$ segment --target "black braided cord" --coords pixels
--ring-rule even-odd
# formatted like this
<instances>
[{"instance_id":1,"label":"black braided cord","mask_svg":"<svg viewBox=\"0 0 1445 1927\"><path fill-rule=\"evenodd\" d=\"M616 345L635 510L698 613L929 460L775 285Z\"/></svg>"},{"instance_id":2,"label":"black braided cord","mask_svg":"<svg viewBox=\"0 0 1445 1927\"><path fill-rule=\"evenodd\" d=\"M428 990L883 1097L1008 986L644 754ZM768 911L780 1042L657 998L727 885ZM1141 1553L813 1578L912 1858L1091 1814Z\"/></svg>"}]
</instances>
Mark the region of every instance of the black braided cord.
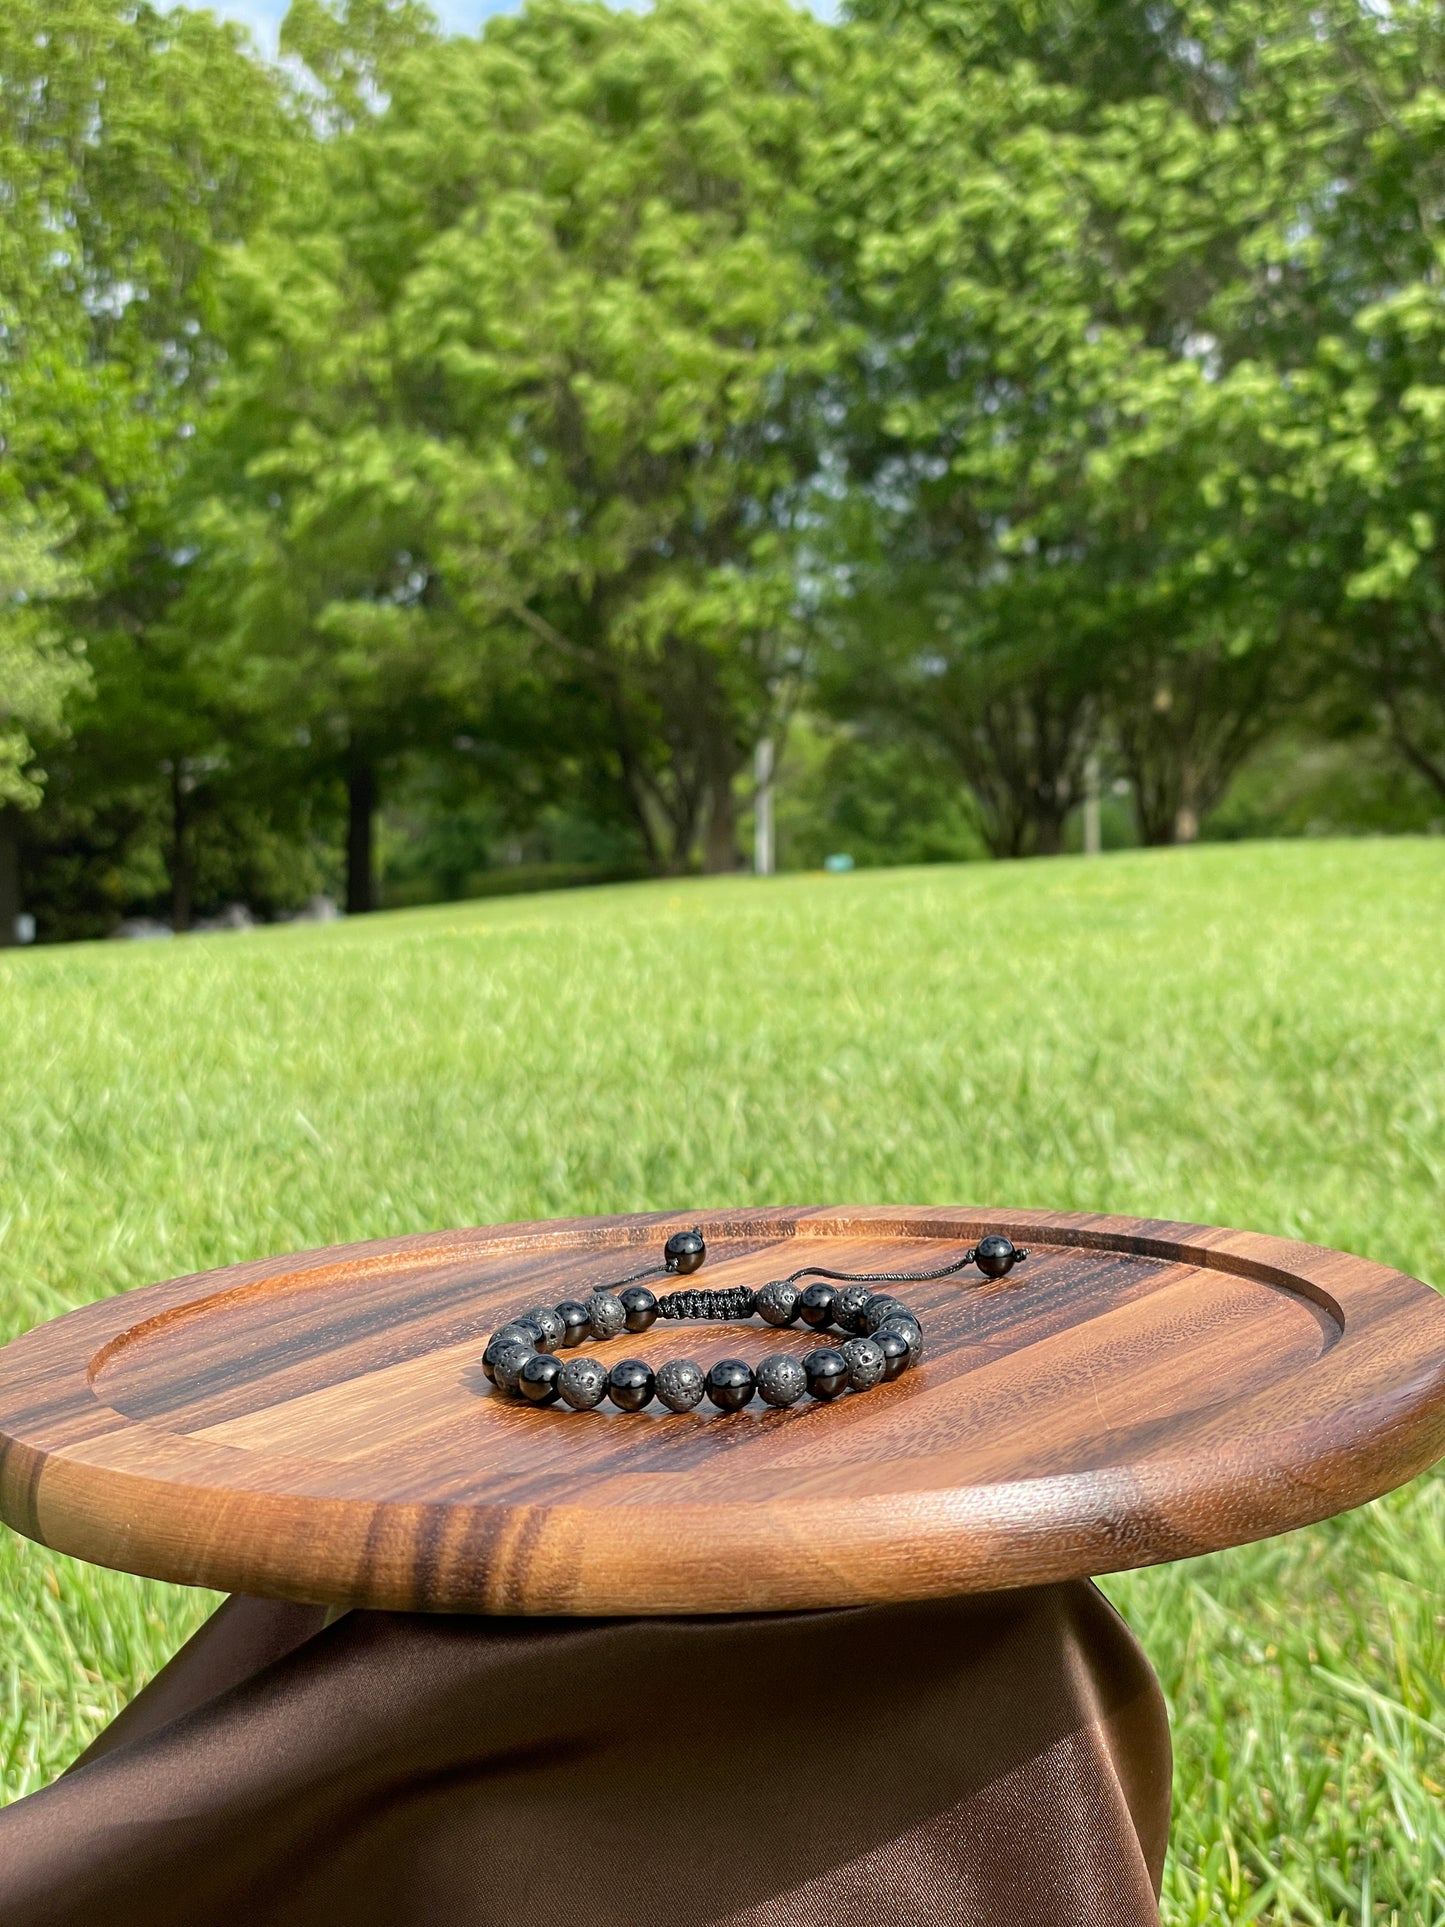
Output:
<instances>
[{"instance_id":1,"label":"black braided cord","mask_svg":"<svg viewBox=\"0 0 1445 1927\"><path fill-rule=\"evenodd\" d=\"M657 1309L660 1317L670 1319L726 1321L746 1320L755 1314L757 1294L752 1287L738 1286L723 1288L678 1290L659 1299ZM802 1278L814 1277L851 1283L898 1284L932 1281L953 1275L975 1261L978 1248L970 1247L960 1258L938 1269L921 1272L848 1273L819 1266L802 1267L780 1282L793 1283ZM1015 1262L1021 1262L1029 1255L1025 1249L1016 1247Z\"/></svg>"},{"instance_id":2,"label":"black braided cord","mask_svg":"<svg viewBox=\"0 0 1445 1927\"><path fill-rule=\"evenodd\" d=\"M921 1272L885 1272L853 1274L816 1266L804 1267L789 1274L785 1282L792 1283L804 1277L816 1277L852 1283L905 1283L933 1281L953 1274L963 1269L976 1259L976 1247L970 1247L959 1259L936 1270Z\"/></svg>"},{"instance_id":3,"label":"black braided cord","mask_svg":"<svg viewBox=\"0 0 1445 1927\"><path fill-rule=\"evenodd\" d=\"M673 1268L666 1264L654 1264L643 1269L618 1279L594 1286L587 1286L585 1290L617 1291L627 1286L655 1276L669 1274Z\"/></svg>"}]
</instances>

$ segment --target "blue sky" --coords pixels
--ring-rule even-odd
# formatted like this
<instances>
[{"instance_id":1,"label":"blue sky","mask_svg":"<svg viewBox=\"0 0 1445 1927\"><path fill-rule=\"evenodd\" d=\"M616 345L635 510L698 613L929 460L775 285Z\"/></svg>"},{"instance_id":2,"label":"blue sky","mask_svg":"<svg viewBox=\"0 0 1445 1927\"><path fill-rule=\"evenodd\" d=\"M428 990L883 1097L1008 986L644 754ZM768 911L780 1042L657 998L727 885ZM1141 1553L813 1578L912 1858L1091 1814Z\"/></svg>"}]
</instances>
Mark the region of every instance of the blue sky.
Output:
<instances>
[{"instance_id":1,"label":"blue sky","mask_svg":"<svg viewBox=\"0 0 1445 1927\"><path fill-rule=\"evenodd\" d=\"M290 0L195 0L199 4L206 4L218 15L244 23L267 52L275 53L280 24ZM522 0L429 0L432 8L447 29L458 32L473 32L491 14L516 10ZM811 0L813 11L827 18L835 17L837 0Z\"/></svg>"},{"instance_id":2,"label":"blue sky","mask_svg":"<svg viewBox=\"0 0 1445 1927\"><path fill-rule=\"evenodd\" d=\"M218 15L239 21L249 27L260 44L268 51L275 52L279 27L290 0L208 0L209 8ZM492 13L512 10L516 0L431 0L431 5L446 27L454 31L472 31Z\"/></svg>"}]
</instances>

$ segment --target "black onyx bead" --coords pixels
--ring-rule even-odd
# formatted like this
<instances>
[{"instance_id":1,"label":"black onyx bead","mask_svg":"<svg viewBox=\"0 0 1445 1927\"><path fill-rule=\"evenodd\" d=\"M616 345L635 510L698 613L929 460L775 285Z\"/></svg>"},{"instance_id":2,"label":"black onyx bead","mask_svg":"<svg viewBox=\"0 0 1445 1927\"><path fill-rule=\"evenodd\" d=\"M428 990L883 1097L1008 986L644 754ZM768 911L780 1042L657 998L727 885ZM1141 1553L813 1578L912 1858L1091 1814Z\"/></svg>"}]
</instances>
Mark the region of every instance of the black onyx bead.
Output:
<instances>
[{"instance_id":1,"label":"black onyx bead","mask_svg":"<svg viewBox=\"0 0 1445 1927\"><path fill-rule=\"evenodd\" d=\"M563 1326L563 1333L559 1343L561 1347L570 1348L580 1344L590 1337L590 1316L587 1306L574 1299L557 1304L555 1311Z\"/></svg>"},{"instance_id":2,"label":"black onyx bead","mask_svg":"<svg viewBox=\"0 0 1445 1927\"><path fill-rule=\"evenodd\" d=\"M884 1362L882 1375L885 1382L890 1382L898 1378L908 1369L912 1354L907 1338L899 1330L880 1330L873 1339L882 1353Z\"/></svg>"},{"instance_id":3,"label":"black onyx bead","mask_svg":"<svg viewBox=\"0 0 1445 1927\"><path fill-rule=\"evenodd\" d=\"M785 1408L796 1404L807 1389L807 1378L801 1362L793 1355L779 1353L770 1355L762 1360L756 1370L755 1379L758 1395L770 1406Z\"/></svg>"},{"instance_id":4,"label":"black onyx bead","mask_svg":"<svg viewBox=\"0 0 1445 1927\"><path fill-rule=\"evenodd\" d=\"M707 1374L706 1389L709 1400L724 1411L735 1412L747 1405L753 1396L756 1382L753 1371L743 1360L725 1359L713 1365Z\"/></svg>"},{"instance_id":5,"label":"black onyx bead","mask_svg":"<svg viewBox=\"0 0 1445 1927\"><path fill-rule=\"evenodd\" d=\"M664 1256L667 1269L677 1274L688 1275L700 1268L706 1256L705 1242L699 1230L693 1229L674 1233L667 1239L664 1249Z\"/></svg>"},{"instance_id":6,"label":"black onyx bead","mask_svg":"<svg viewBox=\"0 0 1445 1927\"><path fill-rule=\"evenodd\" d=\"M590 1410L600 1404L608 1389L608 1372L599 1360L590 1354L567 1360L562 1366L558 1383L562 1399L575 1410Z\"/></svg>"},{"instance_id":7,"label":"black onyx bead","mask_svg":"<svg viewBox=\"0 0 1445 1927\"><path fill-rule=\"evenodd\" d=\"M825 1329L832 1321L837 1292L833 1285L822 1281L815 1281L803 1289L798 1299L798 1315L804 1324L815 1330Z\"/></svg>"},{"instance_id":8,"label":"black onyx bead","mask_svg":"<svg viewBox=\"0 0 1445 1927\"><path fill-rule=\"evenodd\" d=\"M605 1340L619 1335L625 1325L625 1313L619 1299L612 1293L605 1291L595 1291L589 1297L587 1304L591 1333L597 1340Z\"/></svg>"},{"instance_id":9,"label":"black onyx bead","mask_svg":"<svg viewBox=\"0 0 1445 1927\"><path fill-rule=\"evenodd\" d=\"M1008 1238L998 1234L990 1234L980 1241L975 1252L975 1262L982 1273L992 1279L1002 1278L1011 1270L1019 1255L1017 1249Z\"/></svg>"},{"instance_id":10,"label":"black onyx bead","mask_svg":"<svg viewBox=\"0 0 1445 1927\"><path fill-rule=\"evenodd\" d=\"M513 1340L498 1348L494 1356L494 1383L506 1393L517 1393L520 1370L527 1360L536 1354L532 1345L527 1341Z\"/></svg>"},{"instance_id":11,"label":"black onyx bead","mask_svg":"<svg viewBox=\"0 0 1445 1927\"><path fill-rule=\"evenodd\" d=\"M517 1389L526 1400L539 1405L555 1402L559 1395L558 1380L563 1369L562 1362L550 1353L533 1353L523 1364L518 1374Z\"/></svg>"},{"instance_id":12,"label":"black onyx bead","mask_svg":"<svg viewBox=\"0 0 1445 1927\"><path fill-rule=\"evenodd\" d=\"M842 1330L859 1335L864 1331L863 1318L864 1308L874 1294L871 1286L862 1284L850 1284L843 1287L836 1295L833 1312L833 1320Z\"/></svg>"},{"instance_id":13,"label":"black onyx bead","mask_svg":"<svg viewBox=\"0 0 1445 1927\"><path fill-rule=\"evenodd\" d=\"M705 1378L701 1366L691 1358L681 1358L667 1361L658 1368L656 1375L656 1394L660 1402L674 1413L690 1412L701 1402L705 1391Z\"/></svg>"},{"instance_id":14,"label":"black onyx bead","mask_svg":"<svg viewBox=\"0 0 1445 1927\"><path fill-rule=\"evenodd\" d=\"M618 1301L623 1308L625 1329L632 1333L639 1333L651 1327L658 1317L658 1302L656 1296L644 1286L634 1285L623 1289L618 1295Z\"/></svg>"},{"instance_id":15,"label":"black onyx bead","mask_svg":"<svg viewBox=\"0 0 1445 1927\"><path fill-rule=\"evenodd\" d=\"M539 1304L530 1307L523 1313L519 1322L537 1325L542 1340L537 1349L550 1352L555 1350L561 1342L564 1334L564 1324L556 1311L550 1306Z\"/></svg>"},{"instance_id":16,"label":"black onyx bead","mask_svg":"<svg viewBox=\"0 0 1445 1927\"><path fill-rule=\"evenodd\" d=\"M889 1294L879 1294L870 1298L865 1307L861 1329L865 1335L873 1336L889 1315L899 1314L910 1315L901 1300Z\"/></svg>"},{"instance_id":17,"label":"black onyx bead","mask_svg":"<svg viewBox=\"0 0 1445 1927\"><path fill-rule=\"evenodd\" d=\"M825 1401L835 1398L847 1389L849 1382L849 1365L842 1353L830 1347L822 1347L809 1352L802 1361L808 1390L814 1398Z\"/></svg>"},{"instance_id":18,"label":"black onyx bead","mask_svg":"<svg viewBox=\"0 0 1445 1927\"><path fill-rule=\"evenodd\" d=\"M842 1346L842 1354L848 1364L850 1387L856 1391L868 1391L882 1381L884 1373L884 1355L876 1341L869 1337L855 1337Z\"/></svg>"},{"instance_id":19,"label":"black onyx bead","mask_svg":"<svg viewBox=\"0 0 1445 1927\"><path fill-rule=\"evenodd\" d=\"M766 1322L775 1327L785 1327L797 1321L800 1292L790 1281L780 1280L768 1283L758 1290L755 1297L755 1310Z\"/></svg>"},{"instance_id":20,"label":"black onyx bead","mask_svg":"<svg viewBox=\"0 0 1445 1927\"><path fill-rule=\"evenodd\" d=\"M608 1396L619 1409L628 1412L636 1412L646 1406L655 1395L656 1382L653 1370L643 1360L625 1359L613 1366L608 1376Z\"/></svg>"}]
</instances>

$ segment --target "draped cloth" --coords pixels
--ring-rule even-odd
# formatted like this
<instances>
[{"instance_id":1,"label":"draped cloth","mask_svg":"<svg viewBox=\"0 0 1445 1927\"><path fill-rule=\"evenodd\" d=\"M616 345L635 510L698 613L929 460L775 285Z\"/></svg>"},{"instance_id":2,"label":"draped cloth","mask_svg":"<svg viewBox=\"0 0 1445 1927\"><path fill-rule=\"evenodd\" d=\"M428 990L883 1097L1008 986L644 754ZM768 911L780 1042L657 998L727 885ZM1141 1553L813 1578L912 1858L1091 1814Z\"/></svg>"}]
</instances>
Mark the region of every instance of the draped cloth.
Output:
<instances>
[{"instance_id":1,"label":"draped cloth","mask_svg":"<svg viewBox=\"0 0 1445 1927\"><path fill-rule=\"evenodd\" d=\"M1168 1821L1170 1748L1163 1698L1137 1644L1095 1587L1081 1582L939 1602L776 1615L613 1619L515 1619L352 1612L331 1620L322 1609L233 1597L56 1783L0 1812L0 1927L634 1927L1155 1927Z\"/></svg>"}]
</instances>

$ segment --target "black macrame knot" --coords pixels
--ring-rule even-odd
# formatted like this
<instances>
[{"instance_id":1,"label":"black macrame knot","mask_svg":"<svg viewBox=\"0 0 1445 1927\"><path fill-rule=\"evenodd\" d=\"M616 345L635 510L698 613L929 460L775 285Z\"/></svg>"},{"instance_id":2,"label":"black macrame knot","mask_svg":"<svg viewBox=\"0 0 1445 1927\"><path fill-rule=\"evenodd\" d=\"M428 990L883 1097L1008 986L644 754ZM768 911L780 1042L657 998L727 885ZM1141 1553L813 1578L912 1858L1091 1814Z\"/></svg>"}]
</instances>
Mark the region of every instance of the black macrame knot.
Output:
<instances>
[{"instance_id":1,"label":"black macrame knot","mask_svg":"<svg viewBox=\"0 0 1445 1927\"><path fill-rule=\"evenodd\" d=\"M660 1317L677 1320L705 1320L735 1322L749 1319L755 1315L756 1294L752 1287L736 1286L716 1289L682 1289L659 1298L657 1309Z\"/></svg>"}]
</instances>

